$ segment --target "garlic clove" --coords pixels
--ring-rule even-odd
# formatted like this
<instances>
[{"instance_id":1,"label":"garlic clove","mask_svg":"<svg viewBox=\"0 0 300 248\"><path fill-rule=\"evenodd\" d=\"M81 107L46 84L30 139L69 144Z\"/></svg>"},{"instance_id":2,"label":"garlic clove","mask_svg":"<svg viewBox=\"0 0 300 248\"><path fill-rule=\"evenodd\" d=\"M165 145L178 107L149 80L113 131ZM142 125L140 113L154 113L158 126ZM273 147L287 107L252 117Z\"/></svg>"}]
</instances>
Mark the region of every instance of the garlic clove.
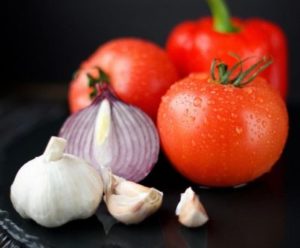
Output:
<instances>
[{"instance_id":1,"label":"garlic clove","mask_svg":"<svg viewBox=\"0 0 300 248\"><path fill-rule=\"evenodd\" d=\"M106 203L108 210L113 217L119 221L127 225L131 224L135 224L139 223L158 210L161 206L163 197L163 193L154 188L150 188L122 179L118 177L113 177L114 182L112 183L112 187L110 191L106 193L104 199Z\"/></svg>"},{"instance_id":2,"label":"garlic clove","mask_svg":"<svg viewBox=\"0 0 300 248\"><path fill-rule=\"evenodd\" d=\"M84 161L72 155L63 153L64 148L66 144L66 140L56 137L52 137L49 142L44 154L26 163L18 172L11 187L10 196L13 205L17 212L24 218L30 218L39 224L46 227L54 227L62 225L72 220L87 218L94 214L102 198L103 192L103 185L101 177L94 168Z\"/></svg>"},{"instance_id":3,"label":"garlic clove","mask_svg":"<svg viewBox=\"0 0 300 248\"><path fill-rule=\"evenodd\" d=\"M189 186L186 190L181 196L180 201L177 206L176 210L176 214L179 218L179 222L185 226L190 227L198 227L206 223L209 219L207 214L203 206L198 197L193 190Z\"/></svg>"}]
</instances>

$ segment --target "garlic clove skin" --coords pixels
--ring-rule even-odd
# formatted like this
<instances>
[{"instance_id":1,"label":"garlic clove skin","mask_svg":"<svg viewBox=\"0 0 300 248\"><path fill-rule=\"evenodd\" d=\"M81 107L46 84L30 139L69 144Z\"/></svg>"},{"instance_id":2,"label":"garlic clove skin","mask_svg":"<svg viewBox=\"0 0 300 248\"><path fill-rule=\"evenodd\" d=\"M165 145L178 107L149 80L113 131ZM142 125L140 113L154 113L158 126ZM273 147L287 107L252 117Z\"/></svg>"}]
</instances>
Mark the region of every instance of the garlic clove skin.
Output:
<instances>
[{"instance_id":1,"label":"garlic clove skin","mask_svg":"<svg viewBox=\"0 0 300 248\"><path fill-rule=\"evenodd\" d=\"M119 221L127 225L140 223L149 216L156 212L161 206L163 197L163 193L154 188L149 188L136 183L121 179L117 177L114 177L113 185L110 192L107 192L104 198L108 210L113 217Z\"/></svg>"},{"instance_id":2,"label":"garlic clove skin","mask_svg":"<svg viewBox=\"0 0 300 248\"><path fill-rule=\"evenodd\" d=\"M151 188L149 188L140 184L136 183L131 181L125 180L122 178L114 176L114 190L116 194L121 195L125 195L133 197L141 193L147 193L149 192ZM163 193L159 191L161 194Z\"/></svg>"},{"instance_id":3,"label":"garlic clove skin","mask_svg":"<svg viewBox=\"0 0 300 248\"><path fill-rule=\"evenodd\" d=\"M24 218L28 218L32 219L39 224L46 227L57 227L75 219L82 219L87 218L94 214L102 198L103 192L103 184L100 176L95 169L86 162L72 155L63 153L66 142L63 138L52 137L46 149L44 154L28 162L19 170L11 187L10 197L13 205L17 212Z\"/></svg>"},{"instance_id":4,"label":"garlic clove skin","mask_svg":"<svg viewBox=\"0 0 300 248\"><path fill-rule=\"evenodd\" d=\"M186 190L181 196L180 201L177 206L176 211L176 215L178 216L179 222L183 225L187 227L198 227L204 225L209 219L207 214L203 206L198 197L193 190L189 186Z\"/></svg>"}]
</instances>

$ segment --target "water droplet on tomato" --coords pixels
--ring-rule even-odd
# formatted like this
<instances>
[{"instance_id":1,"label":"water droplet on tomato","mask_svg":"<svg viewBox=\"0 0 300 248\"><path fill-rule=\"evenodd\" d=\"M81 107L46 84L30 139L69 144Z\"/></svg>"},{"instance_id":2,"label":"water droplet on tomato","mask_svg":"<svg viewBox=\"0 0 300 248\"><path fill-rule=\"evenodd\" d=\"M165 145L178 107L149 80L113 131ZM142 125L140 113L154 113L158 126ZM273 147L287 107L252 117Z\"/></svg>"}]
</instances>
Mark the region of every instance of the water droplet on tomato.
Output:
<instances>
[{"instance_id":1,"label":"water droplet on tomato","mask_svg":"<svg viewBox=\"0 0 300 248\"><path fill-rule=\"evenodd\" d=\"M241 101L245 98L243 96L239 95L238 94L237 98L240 102Z\"/></svg>"},{"instance_id":2,"label":"water droplet on tomato","mask_svg":"<svg viewBox=\"0 0 300 248\"><path fill-rule=\"evenodd\" d=\"M224 91L228 92L232 92L233 90L234 89L230 87L226 87L225 86Z\"/></svg>"},{"instance_id":3,"label":"water droplet on tomato","mask_svg":"<svg viewBox=\"0 0 300 248\"><path fill-rule=\"evenodd\" d=\"M265 102L264 101L262 98L258 98L258 102L261 103Z\"/></svg>"},{"instance_id":4,"label":"water droplet on tomato","mask_svg":"<svg viewBox=\"0 0 300 248\"><path fill-rule=\"evenodd\" d=\"M237 118L237 114L233 113L231 113L231 117L233 118Z\"/></svg>"},{"instance_id":5,"label":"water droplet on tomato","mask_svg":"<svg viewBox=\"0 0 300 248\"><path fill-rule=\"evenodd\" d=\"M200 97L195 97L193 103L194 106L197 107L201 106L202 100Z\"/></svg>"},{"instance_id":6,"label":"water droplet on tomato","mask_svg":"<svg viewBox=\"0 0 300 248\"><path fill-rule=\"evenodd\" d=\"M194 116L189 116L190 119L193 123L195 121L196 117Z\"/></svg>"},{"instance_id":7,"label":"water droplet on tomato","mask_svg":"<svg viewBox=\"0 0 300 248\"><path fill-rule=\"evenodd\" d=\"M243 128L241 127L236 127L235 130L237 134L241 134L243 132Z\"/></svg>"},{"instance_id":8,"label":"water droplet on tomato","mask_svg":"<svg viewBox=\"0 0 300 248\"><path fill-rule=\"evenodd\" d=\"M253 93L253 89L249 88L246 88L246 92L249 94L252 94Z\"/></svg>"}]
</instances>

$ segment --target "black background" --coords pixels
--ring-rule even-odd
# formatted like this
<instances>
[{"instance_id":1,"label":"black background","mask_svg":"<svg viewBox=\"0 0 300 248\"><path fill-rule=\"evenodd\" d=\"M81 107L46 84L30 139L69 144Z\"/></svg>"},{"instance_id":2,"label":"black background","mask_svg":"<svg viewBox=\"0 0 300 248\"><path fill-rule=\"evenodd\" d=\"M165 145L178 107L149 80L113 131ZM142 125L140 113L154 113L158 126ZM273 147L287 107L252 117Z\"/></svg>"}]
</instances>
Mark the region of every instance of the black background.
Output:
<instances>
[{"instance_id":1,"label":"black background","mask_svg":"<svg viewBox=\"0 0 300 248\"><path fill-rule=\"evenodd\" d=\"M102 43L112 38L124 36L136 36L149 39L163 46L170 29L178 23L186 19L195 19L209 14L205 0L89 0L81 1L63 0L59 1L49 0L14 0L3 3L1 9L3 20L2 39L5 43L2 47L2 55L7 54L2 59L2 79L5 85L28 82L42 83L47 82L60 82L67 83L82 60L86 58ZM227 0L233 15L244 17L258 16L275 22L281 26L288 36L290 61L290 76L289 99L290 103L300 102L300 85L298 81L298 68L300 53L298 46L300 42L300 35L299 28L300 20L299 1L285 0Z\"/></svg>"}]
</instances>

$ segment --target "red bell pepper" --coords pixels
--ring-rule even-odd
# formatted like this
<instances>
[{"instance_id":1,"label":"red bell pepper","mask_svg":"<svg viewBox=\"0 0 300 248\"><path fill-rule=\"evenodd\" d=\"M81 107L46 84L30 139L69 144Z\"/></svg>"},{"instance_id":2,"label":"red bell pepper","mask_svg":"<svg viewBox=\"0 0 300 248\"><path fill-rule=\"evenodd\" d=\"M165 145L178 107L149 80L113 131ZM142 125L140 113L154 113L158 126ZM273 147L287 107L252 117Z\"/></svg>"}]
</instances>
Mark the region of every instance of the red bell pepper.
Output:
<instances>
[{"instance_id":1,"label":"red bell pepper","mask_svg":"<svg viewBox=\"0 0 300 248\"><path fill-rule=\"evenodd\" d=\"M243 58L252 57L258 59L264 56L271 56L273 60L273 64L265 71L262 74L280 93L285 100L287 93L287 45L286 38L281 28L271 22L256 18L244 20L237 18L231 18L228 8L223 0L207 0L213 17L207 17L192 21L186 21L176 26L171 32L168 38L166 47L169 55L173 61L181 75L185 76L192 72L209 71L211 62L214 58L218 58L231 66L237 61L230 53L236 54ZM254 62L250 60L245 63L245 69Z\"/></svg>"}]
</instances>

